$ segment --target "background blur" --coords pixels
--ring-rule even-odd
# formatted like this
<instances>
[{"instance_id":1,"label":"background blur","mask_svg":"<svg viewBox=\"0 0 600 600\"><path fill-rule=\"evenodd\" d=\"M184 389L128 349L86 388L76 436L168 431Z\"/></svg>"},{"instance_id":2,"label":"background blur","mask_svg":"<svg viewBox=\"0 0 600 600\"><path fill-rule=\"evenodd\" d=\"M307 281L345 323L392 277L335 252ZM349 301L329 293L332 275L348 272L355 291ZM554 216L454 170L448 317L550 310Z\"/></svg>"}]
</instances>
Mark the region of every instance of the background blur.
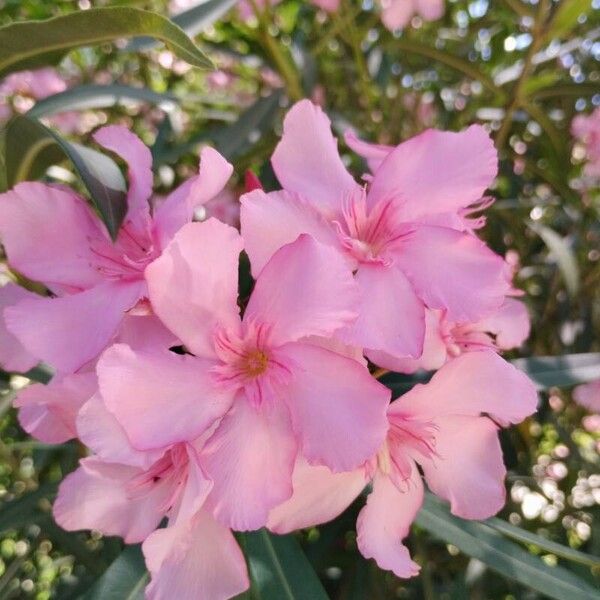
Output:
<instances>
[{"instance_id":1,"label":"background blur","mask_svg":"<svg viewBox=\"0 0 600 600\"><path fill-rule=\"evenodd\" d=\"M473 122L483 123L495 137L502 160L486 227L480 233L496 251L509 257L532 318L532 335L524 347L510 358L600 352L600 165L594 174L589 146L571 135L572 118L600 107L600 1L559 0L447 1L444 17L429 23L416 15L401 34L387 31L372 0L342 0L339 12L329 15L305 0L284 0L257 22L250 4L239 4L214 22L193 10L199 0L121 0L0 0L0 25L23 19L39 19L92 7L125 5L151 9L176 18L218 65L212 73L191 68L161 46L138 41L72 51L41 87L14 76L0 83L0 120L37 105L38 115L64 135L85 143L91 130L106 122L127 124L153 149L157 189L164 192L196 170L199 145L210 142L234 164L238 175L251 168L268 189L277 186L267 161L277 140L286 104L304 94L324 106L339 133L350 125L367 140L393 145L429 127L457 130ZM26 377L0 372L0 598L75 598L102 573L123 548L120 541L91 534L67 534L54 525L48 512L56 483L74 467L83 450L76 442L51 447L31 440L20 429L10 402L15 390L28 383ZM508 469L508 503L501 517L513 524L590 554L600 555L600 417L575 404L569 386L544 389L539 414L502 435ZM307 555L334 600L410 598L534 599L542 596L500 576L415 526L409 545L424 567L420 578L403 582L366 561L356 551L354 528L357 506L331 524L300 534ZM207 207L207 212L235 224L243 181L233 181L231 189ZM566 561L565 566L598 586L600 571ZM556 555L532 545L525 546L549 564L562 563ZM66 169L54 169L52 177L72 183L73 177ZM58 103L42 99L73 89ZM109 86L102 97L95 93L89 84ZM358 176L365 168L359 161L351 164ZM13 505L5 503L28 494L26 501Z\"/></svg>"}]
</instances>

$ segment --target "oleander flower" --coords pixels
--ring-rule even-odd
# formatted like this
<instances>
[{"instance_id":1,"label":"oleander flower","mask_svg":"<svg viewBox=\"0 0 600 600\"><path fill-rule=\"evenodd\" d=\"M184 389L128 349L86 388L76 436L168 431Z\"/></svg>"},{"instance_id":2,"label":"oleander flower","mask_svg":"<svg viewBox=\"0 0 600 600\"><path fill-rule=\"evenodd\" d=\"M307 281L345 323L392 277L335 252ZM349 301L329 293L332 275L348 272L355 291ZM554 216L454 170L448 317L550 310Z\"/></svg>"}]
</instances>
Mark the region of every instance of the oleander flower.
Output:
<instances>
[{"instance_id":1,"label":"oleander flower","mask_svg":"<svg viewBox=\"0 0 600 600\"><path fill-rule=\"evenodd\" d=\"M195 208L211 199L221 191L232 172L232 167L220 154L209 148L202 150L199 174L176 189L154 211L148 202L152 191L151 153L139 139L124 127L110 126L100 129L94 136L98 143L120 155L129 165L128 210L115 242L111 241L108 232L86 200L67 188L31 182L21 183L0 196L0 238L6 250L10 266L31 279L44 283L55 297L35 297L26 299L4 310L5 325L29 353L63 373L74 372L99 355L115 336L127 313L152 313L148 303L145 270L158 256L179 228L191 220Z\"/></svg>"},{"instance_id":2,"label":"oleander flower","mask_svg":"<svg viewBox=\"0 0 600 600\"><path fill-rule=\"evenodd\" d=\"M305 100L292 107L285 119L283 136L272 157L272 165L284 190L268 193L258 189L242 196L241 228L254 273L258 273L277 249L304 232L335 249L353 273L360 292L359 317L353 324L336 334L344 342L364 348L367 356L384 353L394 358L419 357L423 350L426 308L441 310L454 322L476 322L499 308L510 289L508 270L502 258L495 254L469 230L454 227L455 216L479 201L497 173L497 155L492 142L482 127L474 125L459 133L429 130L398 146L386 156L366 185L358 185L346 170L338 153L328 119L320 108Z\"/></svg>"},{"instance_id":3,"label":"oleander flower","mask_svg":"<svg viewBox=\"0 0 600 600\"><path fill-rule=\"evenodd\" d=\"M444 13L444 0L379 0L382 11L382 23L390 30L405 28L410 22L414 15L420 16L424 21L434 21L440 19Z\"/></svg>"},{"instance_id":4,"label":"oleander flower","mask_svg":"<svg viewBox=\"0 0 600 600\"><path fill-rule=\"evenodd\" d=\"M584 145L588 161L584 168L584 174L594 178L600 177L600 107L594 110L590 115L577 115L573 120L571 126L571 132L574 137Z\"/></svg>"},{"instance_id":5,"label":"oleander flower","mask_svg":"<svg viewBox=\"0 0 600 600\"><path fill-rule=\"evenodd\" d=\"M591 382L577 386L573 392L573 399L581 406L593 413L600 413L600 380L596 380Z\"/></svg>"},{"instance_id":6,"label":"oleander flower","mask_svg":"<svg viewBox=\"0 0 600 600\"><path fill-rule=\"evenodd\" d=\"M335 350L326 338L355 317L356 285L340 255L306 235L279 249L261 270L242 317L237 302L238 260L243 240L235 229L213 219L184 226L158 260L146 270L150 299L156 313L192 354L179 355L172 352L137 352L125 345L114 345L103 354L97 367L100 391L105 406L118 419L133 447L145 451L208 436L200 452L201 467L213 484L210 505L217 519L236 530L256 529L264 525L270 510L292 494L291 476L296 456L301 453L312 464L324 464L336 472L356 468L376 452L385 434L389 391L371 377L364 363Z\"/></svg>"},{"instance_id":7,"label":"oleander flower","mask_svg":"<svg viewBox=\"0 0 600 600\"><path fill-rule=\"evenodd\" d=\"M372 490L357 520L358 548L366 558L374 558L381 568L393 571L398 577L412 577L418 573L420 567L411 560L408 549L402 544L422 504L424 490L419 468L432 492L450 503L452 513L466 519L481 519L489 517L501 509L505 501L504 477L506 472L497 433L500 426L519 422L536 410L537 394L534 385L526 376L493 352L484 351L465 354L443 366L427 384L416 386L390 405L388 411L389 426L387 436L376 457L352 473L330 473L323 467L315 468L299 460L294 473L294 495L270 513L268 525L273 532L282 533L322 523L336 517L357 497L368 481L372 483Z\"/></svg>"}]
</instances>

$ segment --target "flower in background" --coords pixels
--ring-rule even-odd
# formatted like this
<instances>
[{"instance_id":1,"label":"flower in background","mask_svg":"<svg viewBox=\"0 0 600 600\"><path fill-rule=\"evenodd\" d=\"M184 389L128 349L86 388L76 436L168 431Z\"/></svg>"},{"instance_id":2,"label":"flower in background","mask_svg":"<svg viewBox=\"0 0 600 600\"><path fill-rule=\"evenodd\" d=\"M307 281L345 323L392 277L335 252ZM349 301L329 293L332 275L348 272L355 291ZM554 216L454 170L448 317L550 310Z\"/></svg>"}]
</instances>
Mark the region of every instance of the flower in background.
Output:
<instances>
[{"instance_id":1,"label":"flower in background","mask_svg":"<svg viewBox=\"0 0 600 600\"><path fill-rule=\"evenodd\" d=\"M268 526L273 532L282 533L323 523L337 516L357 497L367 482L372 482L372 490L357 520L357 547L366 558L374 558L379 566L405 578L418 574L419 566L411 560L408 550L402 543L423 502L424 490L420 470L432 492L450 503L452 514L467 519L484 519L497 513L505 503L504 479L506 472L498 436L499 426L518 423L536 410L537 391L528 377L491 351L466 354L442 367L427 384L416 386L391 404L388 410L389 427L386 440L375 457L352 473L336 474L298 462L294 474L294 495L270 513Z\"/></svg>"},{"instance_id":2,"label":"flower in background","mask_svg":"<svg viewBox=\"0 0 600 600\"><path fill-rule=\"evenodd\" d=\"M444 0L379 0L382 11L382 21L389 30L401 29L406 27L410 22L413 16L417 15L426 21L434 21L441 18L444 13Z\"/></svg>"},{"instance_id":3,"label":"flower in background","mask_svg":"<svg viewBox=\"0 0 600 600\"><path fill-rule=\"evenodd\" d=\"M571 126L571 132L576 139L584 145L588 161L584 168L584 174L592 178L600 178L600 106L589 115L577 115L573 120Z\"/></svg>"},{"instance_id":4,"label":"flower in background","mask_svg":"<svg viewBox=\"0 0 600 600\"><path fill-rule=\"evenodd\" d=\"M356 291L352 276L337 253L306 235L280 249L262 269L241 319L237 302L239 256L243 241L236 230L213 219L185 226L147 273L151 304L159 317L184 344L190 354L182 356L169 352L137 352L122 344L111 347L102 356L97 367L101 396L108 410L115 415L135 449L150 450L195 439L204 434L208 437L199 454L204 474L214 482L210 503L217 519L238 531L264 527L269 511L291 495L293 464L300 453L312 464L325 465L337 472L356 468L375 453L385 434L389 390L371 377L364 363L333 350L324 339L355 317Z\"/></svg>"},{"instance_id":5,"label":"flower in background","mask_svg":"<svg viewBox=\"0 0 600 600\"><path fill-rule=\"evenodd\" d=\"M123 127L111 126L101 129L94 136L98 143L120 155L129 166L128 210L115 242L111 240L105 227L85 200L69 189L30 182L20 183L12 190L0 195L0 234L10 266L30 279L44 283L55 297L29 297L4 310L4 316L7 328L31 354L64 374L76 371L97 357L116 335L127 314L151 314L144 271L158 256L176 232L192 219L195 208L211 199L222 190L232 171L231 165L216 151L206 148L202 151L200 173L174 190L154 212L148 200L152 191L151 153L136 136Z\"/></svg>"},{"instance_id":6,"label":"flower in background","mask_svg":"<svg viewBox=\"0 0 600 600\"><path fill-rule=\"evenodd\" d=\"M573 399L581 406L594 413L600 413L600 379L589 383L580 385L575 388L573 392Z\"/></svg>"},{"instance_id":7,"label":"flower in background","mask_svg":"<svg viewBox=\"0 0 600 600\"><path fill-rule=\"evenodd\" d=\"M356 183L343 164L327 118L320 108L305 100L296 104L286 115L282 138L272 157L273 168L284 190L268 193L258 189L242 196L241 227L254 275L258 274L276 250L305 232L336 250L354 274L360 293L359 317L352 325L335 334L340 340L364 349L367 356L384 368L396 358L418 358L423 352L426 308L442 310L453 323L476 322L499 308L510 290L508 270L503 260L473 234L469 214L482 203L481 196L497 174L497 155L492 142L483 127L473 126L459 133L429 130L390 150L381 146L382 159L365 187Z\"/></svg>"}]
</instances>

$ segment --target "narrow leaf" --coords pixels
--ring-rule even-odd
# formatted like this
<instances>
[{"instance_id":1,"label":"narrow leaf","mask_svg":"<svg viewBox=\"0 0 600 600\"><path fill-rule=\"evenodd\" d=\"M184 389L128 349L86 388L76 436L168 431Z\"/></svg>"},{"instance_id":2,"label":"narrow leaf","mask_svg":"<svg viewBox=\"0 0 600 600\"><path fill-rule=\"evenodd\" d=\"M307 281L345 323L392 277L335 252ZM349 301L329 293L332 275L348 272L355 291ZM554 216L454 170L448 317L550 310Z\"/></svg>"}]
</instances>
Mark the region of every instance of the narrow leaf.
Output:
<instances>
[{"instance_id":1,"label":"narrow leaf","mask_svg":"<svg viewBox=\"0 0 600 600\"><path fill-rule=\"evenodd\" d=\"M0 532L21 527L47 519L49 515L49 502L53 500L57 490L57 484L46 484L33 491L28 493L14 500L0 504Z\"/></svg>"},{"instance_id":2,"label":"narrow leaf","mask_svg":"<svg viewBox=\"0 0 600 600\"><path fill-rule=\"evenodd\" d=\"M299 544L292 535L280 536L270 534L265 528L255 532L240 534L240 541L245 553L248 562L252 586L250 593L252 598L256 600L327 600L327 596L315 572L308 561Z\"/></svg>"},{"instance_id":3,"label":"narrow leaf","mask_svg":"<svg viewBox=\"0 0 600 600\"><path fill-rule=\"evenodd\" d=\"M510 362L523 371L537 383L539 389L546 389L550 387L567 387L600 379L600 353L584 353L559 356L534 357L515 359Z\"/></svg>"},{"instance_id":4,"label":"narrow leaf","mask_svg":"<svg viewBox=\"0 0 600 600\"><path fill-rule=\"evenodd\" d=\"M598 596L597 591L586 582L565 568L548 566L541 560L515 544L503 538L499 533L482 523L474 521L466 521L453 516L443 504L428 494L416 521L418 525L440 539L457 547L464 553L481 561L498 573L525 586L556 600L596 600Z\"/></svg>"},{"instance_id":5,"label":"narrow leaf","mask_svg":"<svg viewBox=\"0 0 600 600\"><path fill-rule=\"evenodd\" d=\"M161 15L148 11L131 7L105 7L78 11L41 21L29 21L13 23L0 28L0 76L5 76L11 72L54 64L60 61L65 54L76 48L110 42L120 38L128 38L138 36L150 36L161 41L181 59L196 67L211 68L212 63L177 25Z\"/></svg>"}]
</instances>

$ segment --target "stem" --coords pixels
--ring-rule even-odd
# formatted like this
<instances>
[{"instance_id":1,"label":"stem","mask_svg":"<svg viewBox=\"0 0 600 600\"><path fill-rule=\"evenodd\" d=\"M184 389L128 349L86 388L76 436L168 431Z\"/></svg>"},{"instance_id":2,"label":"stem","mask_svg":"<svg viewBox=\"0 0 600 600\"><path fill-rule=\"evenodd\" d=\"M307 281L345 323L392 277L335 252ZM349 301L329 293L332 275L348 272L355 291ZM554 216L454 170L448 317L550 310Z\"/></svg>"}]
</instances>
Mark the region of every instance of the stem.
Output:
<instances>
[{"instance_id":1,"label":"stem","mask_svg":"<svg viewBox=\"0 0 600 600\"><path fill-rule=\"evenodd\" d=\"M288 95L294 101L298 101L304 97L304 93L296 70L293 66L290 57L286 54L278 40L269 33L270 17L270 7L268 2L263 11L258 7L255 0L249 0L254 13L258 20L260 37L263 47L267 52L285 82Z\"/></svg>"},{"instance_id":2,"label":"stem","mask_svg":"<svg viewBox=\"0 0 600 600\"><path fill-rule=\"evenodd\" d=\"M546 29L547 19L550 7L550 0L541 0L532 31L532 42L525 57L521 73L512 91L512 99L508 104L505 110L505 115L501 126L496 137L496 145L499 151L503 148L507 140L512 124L512 119L515 112L521 105L523 88L529 76L535 67L533 63L533 59L543 42Z\"/></svg>"}]
</instances>

